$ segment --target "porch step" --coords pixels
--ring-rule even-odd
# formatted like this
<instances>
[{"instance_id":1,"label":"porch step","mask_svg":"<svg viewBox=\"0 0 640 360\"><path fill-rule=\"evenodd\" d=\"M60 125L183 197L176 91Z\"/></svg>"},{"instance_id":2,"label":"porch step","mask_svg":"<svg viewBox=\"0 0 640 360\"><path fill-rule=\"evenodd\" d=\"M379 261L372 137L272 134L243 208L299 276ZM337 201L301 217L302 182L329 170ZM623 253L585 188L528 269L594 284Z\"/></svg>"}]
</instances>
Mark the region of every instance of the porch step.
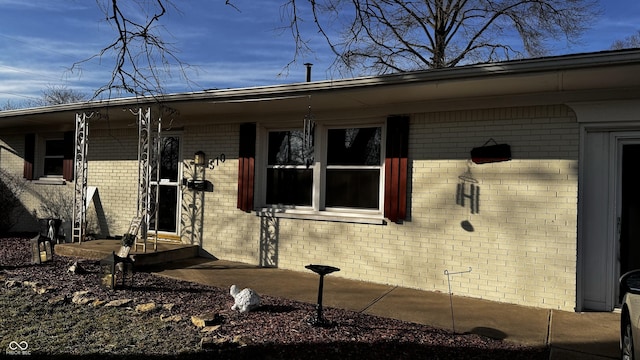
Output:
<instances>
[{"instance_id":1,"label":"porch step","mask_svg":"<svg viewBox=\"0 0 640 360\"><path fill-rule=\"evenodd\" d=\"M158 242L157 251L153 252L153 245L148 243L146 253L141 250L131 251L129 254L134 256L136 267L140 267L165 263L198 257L199 247L195 245L182 244L178 243ZM111 254L118 251L121 246L121 240L92 240L79 243L67 243L55 245L54 250L55 254L62 256L94 260L100 260Z\"/></svg>"}]
</instances>

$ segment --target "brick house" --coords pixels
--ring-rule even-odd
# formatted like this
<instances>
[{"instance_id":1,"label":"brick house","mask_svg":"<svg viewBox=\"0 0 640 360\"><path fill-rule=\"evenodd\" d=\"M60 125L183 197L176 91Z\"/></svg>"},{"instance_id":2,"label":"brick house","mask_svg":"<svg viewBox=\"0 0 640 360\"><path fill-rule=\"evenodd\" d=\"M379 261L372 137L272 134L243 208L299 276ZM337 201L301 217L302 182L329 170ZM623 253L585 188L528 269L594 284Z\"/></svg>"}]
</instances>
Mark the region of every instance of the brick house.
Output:
<instances>
[{"instance_id":1,"label":"brick house","mask_svg":"<svg viewBox=\"0 0 640 360\"><path fill-rule=\"evenodd\" d=\"M13 230L29 230L54 191L73 195L75 116L87 116L87 180L90 202L88 231L103 237L123 234L137 210L139 128L133 112L148 109L155 124L161 119L160 175L149 186L160 199L149 228L164 240L198 244L204 256L303 271L308 263L325 263L342 268L335 276L433 291L449 291L445 272L472 271L451 278L455 294L502 302L564 310L612 310L617 304L617 277L627 270L640 267L635 238L640 196L633 183L640 148L640 50L626 50L494 63L372 77L167 95L160 101L130 98L0 112L0 168L29 180L22 201L27 214ZM195 153L206 158L205 166L194 165ZM305 136L305 125L313 129L314 137Z\"/></svg>"}]
</instances>

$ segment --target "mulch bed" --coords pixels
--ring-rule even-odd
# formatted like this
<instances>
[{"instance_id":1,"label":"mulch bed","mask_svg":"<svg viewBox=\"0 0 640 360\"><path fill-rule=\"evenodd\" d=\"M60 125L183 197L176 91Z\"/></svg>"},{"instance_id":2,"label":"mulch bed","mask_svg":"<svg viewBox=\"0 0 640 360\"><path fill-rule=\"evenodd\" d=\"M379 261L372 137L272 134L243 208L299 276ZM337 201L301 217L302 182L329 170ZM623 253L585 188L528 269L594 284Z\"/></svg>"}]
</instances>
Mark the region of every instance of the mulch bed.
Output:
<instances>
[{"instance_id":1,"label":"mulch bed","mask_svg":"<svg viewBox=\"0 0 640 360\"><path fill-rule=\"evenodd\" d=\"M333 322L330 327L315 327L308 324L309 317L314 313L314 305L286 299L262 296L261 307L245 314L230 310L233 300L228 290L173 279L137 271L133 289L110 290L101 286L101 270L97 261L80 261L81 273L71 273L68 269L75 260L54 255L53 261L38 265L31 264L29 235L0 236L0 355L23 359L26 354L36 357L73 359L78 358L186 359L195 358L236 359L524 359L549 359L549 349L532 348L471 334L455 334L438 328L332 308L323 309L325 316ZM215 315L215 326L202 329L193 324L192 316ZM116 307L105 305L114 300L129 300L124 305Z\"/></svg>"}]
</instances>

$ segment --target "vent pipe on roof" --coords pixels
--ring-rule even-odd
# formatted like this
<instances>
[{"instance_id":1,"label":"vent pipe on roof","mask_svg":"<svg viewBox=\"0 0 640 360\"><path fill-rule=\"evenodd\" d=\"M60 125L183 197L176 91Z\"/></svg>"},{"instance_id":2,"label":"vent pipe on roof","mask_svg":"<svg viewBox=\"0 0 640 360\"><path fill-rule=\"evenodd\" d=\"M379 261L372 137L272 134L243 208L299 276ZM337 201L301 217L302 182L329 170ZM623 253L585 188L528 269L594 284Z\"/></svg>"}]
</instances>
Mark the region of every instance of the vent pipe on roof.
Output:
<instances>
[{"instance_id":1,"label":"vent pipe on roof","mask_svg":"<svg viewBox=\"0 0 640 360\"><path fill-rule=\"evenodd\" d=\"M304 64L306 67L306 82L311 82L311 69L313 64L311 63L306 63Z\"/></svg>"}]
</instances>

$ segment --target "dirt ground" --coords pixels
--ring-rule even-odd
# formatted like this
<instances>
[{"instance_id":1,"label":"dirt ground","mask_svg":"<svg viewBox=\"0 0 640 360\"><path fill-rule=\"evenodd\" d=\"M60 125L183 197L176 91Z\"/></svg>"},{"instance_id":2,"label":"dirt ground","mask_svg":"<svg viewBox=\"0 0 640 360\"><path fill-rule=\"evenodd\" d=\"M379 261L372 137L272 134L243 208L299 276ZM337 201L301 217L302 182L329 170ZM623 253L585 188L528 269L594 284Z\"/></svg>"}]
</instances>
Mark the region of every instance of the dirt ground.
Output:
<instances>
[{"instance_id":1,"label":"dirt ground","mask_svg":"<svg viewBox=\"0 0 640 360\"><path fill-rule=\"evenodd\" d=\"M529 348L472 334L456 334L432 327L332 308L324 308L324 314L333 321L328 327L309 326L308 320L314 311L314 305L278 298L263 296L260 308L247 313L232 312L233 299L227 290L171 279L143 272L135 272L133 287L119 290L109 290L101 286L102 271L97 261L80 261L81 272L73 273L68 270L75 260L54 255L53 261L37 265L32 264L28 235L0 237L0 355L24 360L24 356L67 359L82 358L190 359L203 358L228 359L518 359L548 359L549 350ZM193 321L211 319L209 326L199 328Z\"/></svg>"}]
</instances>

